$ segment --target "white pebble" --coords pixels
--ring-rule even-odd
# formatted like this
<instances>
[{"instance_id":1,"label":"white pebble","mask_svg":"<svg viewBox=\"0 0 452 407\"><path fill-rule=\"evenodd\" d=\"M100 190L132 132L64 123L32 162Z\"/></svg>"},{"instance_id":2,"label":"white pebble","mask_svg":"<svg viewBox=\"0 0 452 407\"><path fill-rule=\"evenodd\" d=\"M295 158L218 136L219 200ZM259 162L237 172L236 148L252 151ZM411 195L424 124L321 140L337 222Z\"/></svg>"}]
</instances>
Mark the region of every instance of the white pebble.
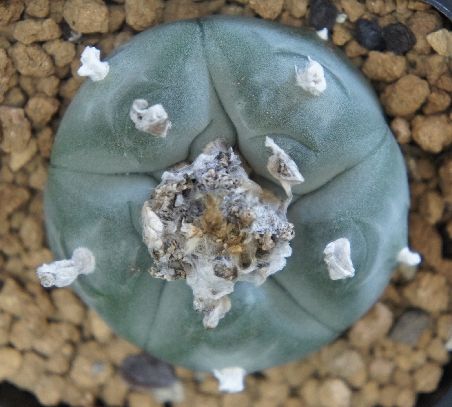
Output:
<instances>
[{"instance_id":1,"label":"white pebble","mask_svg":"<svg viewBox=\"0 0 452 407\"><path fill-rule=\"evenodd\" d=\"M214 370L213 373L219 382L219 390L225 392L233 393L242 391L244 388L244 379L246 372L243 368L237 367L231 367L222 369Z\"/></svg>"}]
</instances>

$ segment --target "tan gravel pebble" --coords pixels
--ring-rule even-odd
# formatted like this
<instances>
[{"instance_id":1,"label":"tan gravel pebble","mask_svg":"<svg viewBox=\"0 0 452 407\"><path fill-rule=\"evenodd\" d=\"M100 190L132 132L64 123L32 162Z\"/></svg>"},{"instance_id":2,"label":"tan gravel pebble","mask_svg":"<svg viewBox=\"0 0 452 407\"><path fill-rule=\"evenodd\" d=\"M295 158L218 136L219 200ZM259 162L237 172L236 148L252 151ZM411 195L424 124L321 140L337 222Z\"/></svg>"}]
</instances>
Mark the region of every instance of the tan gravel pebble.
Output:
<instances>
[{"instance_id":1,"label":"tan gravel pebble","mask_svg":"<svg viewBox=\"0 0 452 407\"><path fill-rule=\"evenodd\" d=\"M45 333L47 326L45 319L31 319L29 320L21 319L14 322L12 326L9 339L12 345L17 349L22 351L27 350L31 350L35 339L36 338L42 337Z\"/></svg>"},{"instance_id":2,"label":"tan gravel pebble","mask_svg":"<svg viewBox=\"0 0 452 407\"><path fill-rule=\"evenodd\" d=\"M34 390L36 385L40 379L44 375L45 369L45 359L33 352L25 352L22 357L22 363L19 368L14 375L10 376L8 379L19 387L30 391Z\"/></svg>"},{"instance_id":3,"label":"tan gravel pebble","mask_svg":"<svg viewBox=\"0 0 452 407\"><path fill-rule=\"evenodd\" d=\"M50 18L46 19L28 19L18 22L15 26L13 34L15 39L27 45L37 42L52 40L59 38L61 34L61 31L57 23L53 19Z\"/></svg>"},{"instance_id":4,"label":"tan gravel pebble","mask_svg":"<svg viewBox=\"0 0 452 407\"><path fill-rule=\"evenodd\" d=\"M250 0L249 3L250 8L263 18L272 20L276 19L281 12L284 4L284 0Z\"/></svg>"},{"instance_id":5,"label":"tan gravel pebble","mask_svg":"<svg viewBox=\"0 0 452 407\"><path fill-rule=\"evenodd\" d=\"M438 90L430 93L430 95L428 96L426 105L423 108L423 113L427 115L435 114L436 113L440 113L446 110L450 105L451 101L451 97L448 92Z\"/></svg>"},{"instance_id":6,"label":"tan gravel pebble","mask_svg":"<svg viewBox=\"0 0 452 407\"><path fill-rule=\"evenodd\" d=\"M52 354L46 361L45 367L48 372L60 375L65 375L69 371L70 367L70 363L72 359L74 352L74 348L72 344L65 343L62 347L58 349L58 352Z\"/></svg>"},{"instance_id":7,"label":"tan gravel pebble","mask_svg":"<svg viewBox=\"0 0 452 407\"><path fill-rule=\"evenodd\" d=\"M319 399L319 393L320 381L316 379L311 377L302 384L300 389L300 393L303 399L308 406L317 406L320 404Z\"/></svg>"},{"instance_id":8,"label":"tan gravel pebble","mask_svg":"<svg viewBox=\"0 0 452 407\"><path fill-rule=\"evenodd\" d=\"M212 13L221 9L225 3L225 0L213 0L206 2L194 2L191 0L169 0L165 5L163 16L163 20L166 22L180 20L188 18L195 18L211 14Z\"/></svg>"},{"instance_id":9,"label":"tan gravel pebble","mask_svg":"<svg viewBox=\"0 0 452 407\"><path fill-rule=\"evenodd\" d=\"M387 113L392 116L407 116L416 112L421 106L429 95L430 91L428 82L414 75L409 74L401 78L396 82L387 87L381 96L381 100Z\"/></svg>"},{"instance_id":10,"label":"tan gravel pebble","mask_svg":"<svg viewBox=\"0 0 452 407\"><path fill-rule=\"evenodd\" d=\"M421 115L416 116L411 123L412 127L412 138L420 145L422 149L428 152L437 153L441 152L446 147L452 143L452 123L446 115L421 116Z\"/></svg>"},{"instance_id":11,"label":"tan gravel pebble","mask_svg":"<svg viewBox=\"0 0 452 407\"><path fill-rule=\"evenodd\" d=\"M284 4L285 9L288 10L291 15L296 18L300 18L305 16L307 12L309 2L307 1L309 0L286 0Z\"/></svg>"},{"instance_id":12,"label":"tan gravel pebble","mask_svg":"<svg viewBox=\"0 0 452 407\"><path fill-rule=\"evenodd\" d=\"M441 19L438 13L429 11L418 11L411 16L407 22L408 27L412 30L416 38L416 43L413 48L416 51L421 54L427 54L430 52L431 48L427 41L426 36L431 33L441 28Z\"/></svg>"},{"instance_id":13,"label":"tan gravel pebble","mask_svg":"<svg viewBox=\"0 0 452 407\"><path fill-rule=\"evenodd\" d=\"M347 15L351 22L355 22L357 20L364 14L365 10L365 6L361 3L356 0L341 0L340 3L346 15Z\"/></svg>"},{"instance_id":14,"label":"tan gravel pebble","mask_svg":"<svg viewBox=\"0 0 452 407\"><path fill-rule=\"evenodd\" d=\"M62 67L66 65L70 64L75 57L76 53L75 45L69 42L61 40L52 40L54 41L49 41L44 44L43 47L46 52L53 57L56 67Z\"/></svg>"},{"instance_id":15,"label":"tan gravel pebble","mask_svg":"<svg viewBox=\"0 0 452 407\"><path fill-rule=\"evenodd\" d=\"M396 55L389 52L388 53L375 51L370 51L367 59L362 68L365 75L370 79L378 81L391 82L398 79L405 74L406 68L406 59L402 56Z\"/></svg>"},{"instance_id":16,"label":"tan gravel pebble","mask_svg":"<svg viewBox=\"0 0 452 407\"><path fill-rule=\"evenodd\" d=\"M31 139L24 150L17 152L12 152L9 158L8 164L12 171L15 172L19 171L22 167L26 165L34 156L37 151L37 144L35 139Z\"/></svg>"},{"instance_id":17,"label":"tan gravel pebble","mask_svg":"<svg viewBox=\"0 0 452 407\"><path fill-rule=\"evenodd\" d=\"M25 10L26 14L32 17L38 17L42 18L48 16L50 11L50 3L49 5L50 0L25 0Z\"/></svg>"},{"instance_id":18,"label":"tan gravel pebble","mask_svg":"<svg viewBox=\"0 0 452 407\"><path fill-rule=\"evenodd\" d=\"M350 58L353 58L366 55L368 54L368 50L362 46L355 40L354 39L350 41L349 41L345 47L345 51L346 55Z\"/></svg>"},{"instance_id":19,"label":"tan gravel pebble","mask_svg":"<svg viewBox=\"0 0 452 407\"><path fill-rule=\"evenodd\" d=\"M391 310L385 305L379 302L372 307L370 311L351 328L348 335L351 343L358 348L366 348L387 334L393 322L393 316Z\"/></svg>"},{"instance_id":20,"label":"tan gravel pebble","mask_svg":"<svg viewBox=\"0 0 452 407\"><path fill-rule=\"evenodd\" d=\"M398 117L396 117L396 118L392 120L390 126L399 144L406 144L410 142L411 140L411 133L410 124L406 119Z\"/></svg>"},{"instance_id":21,"label":"tan gravel pebble","mask_svg":"<svg viewBox=\"0 0 452 407\"><path fill-rule=\"evenodd\" d=\"M407 387L399 389L399 392L395 401L395 406L398 407L414 407L416 402L416 395L413 389L410 387L408 388Z\"/></svg>"},{"instance_id":22,"label":"tan gravel pebble","mask_svg":"<svg viewBox=\"0 0 452 407\"><path fill-rule=\"evenodd\" d=\"M104 33L108 31L108 9L103 0L67 0L64 4L63 15L65 20L74 31L80 33L98 33L96 32Z\"/></svg>"},{"instance_id":23,"label":"tan gravel pebble","mask_svg":"<svg viewBox=\"0 0 452 407\"><path fill-rule=\"evenodd\" d=\"M435 84L438 88L442 89L448 92L452 92L452 75L448 74L444 74L439 78Z\"/></svg>"},{"instance_id":24,"label":"tan gravel pebble","mask_svg":"<svg viewBox=\"0 0 452 407\"><path fill-rule=\"evenodd\" d=\"M142 393L141 393L134 391L129 394L127 398L128 404L129 407L161 407L161 404L154 400L150 394ZM200 406L204 406L206 404L199 404Z\"/></svg>"},{"instance_id":25,"label":"tan gravel pebble","mask_svg":"<svg viewBox=\"0 0 452 407\"><path fill-rule=\"evenodd\" d=\"M53 116L57 112L59 107L59 103L58 99L54 98L44 95L36 95L29 99L29 100L25 107L25 111L28 117L31 121L33 126L37 128L41 128L48 124Z\"/></svg>"},{"instance_id":26,"label":"tan gravel pebble","mask_svg":"<svg viewBox=\"0 0 452 407\"><path fill-rule=\"evenodd\" d=\"M380 390L379 404L383 407L393 407L396 399L399 392L399 390L398 386L392 384L388 384L388 385L382 387Z\"/></svg>"},{"instance_id":27,"label":"tan gravel pebble","mask_svg":"<svg viewBox=\"0 0 452 407\"><path fill-rule=\"evenodd\" d=\"M91 359L82 355L77 355L72 363L72 366L69 375L72 380L81 388L93 389L100 385L105 384L113 374L112 366L104 359L99 358Z\"/></svg>"},{"instance_id":28,"label":"tan gravel pebble","mask_svg":"<svg viewBox=\"0 0 452 407\"><path fill-rule=\"evenodd\" d=\"M65 380L61 377L57 375L43 375L35 385L34 392L38 399L41 404L50 406L58 404L62 399L63 395L66 385Z\"/></svg>"},{"instance_id":29,"label":"tan gravel pebble","mask_svg":"<svg viewBox=\"0 0 452 407\"><path fill-rule=\"evenodd\" d=\"M109 341L113 335L113 333L110 328L105 321L101 319L95 311L89 308L88 315L88 323L90 327L91 332L95 339L101 343L105 343Z\"/></svg>"},{"instance_id":30,"label":"tan gravel pebble","mask_svg":"<svg viewBox=\"0 0 452 407\"><path fill-rule=\"evenodd\" d=\"M348 387L342 380L336 379L327 379L320 385L319 390L319 406L324 407L349 407L351 403L351 398L352 392Z\"/></svg>"},{"instance_id":31,"label":"tan gravel pebble","mask_svg":"<svg viewBox=\"0 0 452 407\"><path fill-rule=\"evenodd\" d=\"M128 386L119 374L116 374L107 381L102 390L101 396L105 403L110 407L122 407L125 403L126 396L128 392L129 388Z\"/></svg>"},{"instance_id":32,"label":"tan gravel pebble","mask_svg":"<svg viewBox=\"0 0 452 407\"><path fill-rule=\"evenodd\" d=\"M348 43L353 37L353 36L350 30L343 24L336 24L333 29L333 31L332 40L335 45L342 46Z\"/></svg>"},{"instance_id":33,"label":"tan gravel pebble","mask_svg":"<svg viewBox=\"0 0 452 407\"><path fill-rule=\"evenodd\" d=\"M380 384L384 384L388 383L391 379L394 368L394 363L392 360L381 358L376 358L370 363L369 368L369 377L374 380Z\"/></svg>"},{"instance_id":34,"label":"tan gravel pebble","mask_svg":"<svg viewBox=\"0 0 452 407\"><path fill-rule=\"evenodd\" d=\"M427 41L434 50L436 52L441 55L448 57L452 57L452 32L446 29L442 29L431 33L426 36Z\"/></svg>"},{"instance_id":35,"label":"tan gravel pebble","mask_svg":"<svg viewBox=\"0 0 452 407\"><path fill-rule=\"evenodd\" d=\"M31 131L30 124L25 115L23 109L3 106L0 106L0 121L2 133L2 144L1 142L0 147L5 153L18 152L25 149L31 137Z\"/></svg>"},{"instance_id":36,"label":"tan gravel pebble","mask_svg":"<svg viewBox=\"0 0 452 407\"><path fill-rule=\"evenodd\" d=\"M446 278L444 276L427 272L423 272L411 283L403 289L404 296L410 301L411 305L418 307L428 312L436 312L448 310L449 298L449 291Z\"/></svg>"},{"instance_id":37,"label":"tan gravel pebble","mask_svg":"<svg viewBox=\"0 0 452 407\"><path fill-rule=\"evenodd\" d=\"M12 59L17 70L23 75L35 77L46 77L53 74L54 70L53 62L50 56L39 46L35 44L28 46L17 42L10 50Z\"/></svg>"},{"instance_id":38,"label":"tan gravel pebble","mask_svg":"<svg viewBox=\"0 0 452 407\"><path fill-rule=\"evenodd\" d=\"M86 310L79 299L75 295L73 292L68 289L59 289L57 290L51 290L51 296L53 301L57 309L57 313L55 317L63 321L67 321L77 325L81 324L85 317Z\"/></svg>"},{"instance_id":39,"label":"tan gravel pebble","mask_svg":"<svg viewBox=\"0 0 452 407\"><path fill-rule=\"evenodd\" d=\"M252 407L249 395L245 392L240 393L236 393L224 394L222 398L222 402L221 407ZM290 407L291 403L290 398L284 403L285 407ZM293 404L293 407L300 406L300 401L301 400L297 399L295 404Z\"/></svg>"},{"instance_id":40,"label":"tan gravel pebble","mask_svg":"<svg viewBox=\"0 0 452 407\"><path fill-rule=\"evenodd\" d=\"M379 396L379 387L377 383L372 381L366 383L360 391L353 392L351 406L354 407L373 407L378 404Z\"/></svg>"},{"instance_id":41,"label":"tan gravel pebble","mask_svg":"<svg viewBox=\"0 0 452 407\"><path fill-rule=\"evenodd\" d=\"M366 0L365 4L368 11L375 14L382 16L386 15L392 12L396 9L396 2L393 0ZM402 2L397 2L398 7L400 3L404 3Z\"/></svg>"},{"instance_id":42,"label":"tan gravel pebble","mask_svg":"<svg viewBox=\"0 0 452 407\"><path fill-rule=\"evenodd\" d=\"M161 17L163 10L163 4L161 0L125 0L125 15L126 23L135 30L141 31L155 24Z\"/></svg>"},{"instance_id":43,"label":"tan gravel pebble","mask_svg":"<svg viewBox=\"0 0 452 407\"><path fill-rule=\"evenodd\" d=\"M439 337L440 338L445 341L449 340L452 336L452 315L450 314L444 314L446 315L442 315L438 318L437 325L437 333Z\"/></svg>"},{"instance_id":44,"label":"tan gravel pebble","mask_svg":"<svg viewBox=\"0 0 452 407\"><path fill-rule=\"evenodd\" d=\"M445 207L445 203L443 198L438 192L434 191L429 191L421 197L419 206L419 210L422 215L429 223L433 225L439 222L443 215Z\"/></svg>"},{"instance_id":45,"label":"tan gravel pebble","mask_svg":"<svg viewBox=\"0 0 452 407\"><path fill-rule=\"evenodd\" d=\"M360 353L354 350L349 349L349 345L344 341L340 340L320 351L320 371L324 371L343 379L353 387L358 388L365 384L367 377L367 372L365 364Z\"/></svg>"},{"instance_id":46,"label":"tan gravel pebble","mask_svg":"<svg viewBox=\"0 0 452 407\"><path fill-rule=\"evenodd\" d=\"M0 312L0 346L6 345L8 343L9 339L9 335L11 324L12 318L10 314L4 312Z\"/></svg>"},{"instance_id":47,"label":"tan gravel pebble","mask_svg":"<svg viewBox=\"0 0 452 407\"><path fill-rule=\"evenodd\" d=\"M21 353L17 350L11 347L0 347L0 361L1 359L0 368L0 380L9 379L16 374L19 370L23 361Z\"/></svg>"},{"instance_id":48,"label":"tan gravel pebble","mask_svg":"<svg viewBox=\"0 0 452 407\"><path fill-rule=\"evenodd\" d=\"M442 370L438 364L428 362L416 370L413 376L415 389L418 392L423 393L427 393L433 391L437 386L442 375Z\"/></svg>"},{"instance_id":49,"label":"tan gravel pebble","mask_svg":"<svg viewBox=\"0 0 452 407\"><path fill-rule=\"evenodd\" d=\"M438 363L443 364L447 363L449 359L448 351L445 345L445 341L436 337L431 340L426 348L426 352L428 357L433 361Z\"/></svg>"},{"instance_id":50,"label":"tan gravel pebble","mask_svg":"<svg viewBox=\"0 0 452 407\"><path fill-rule=\"evenodd\" d=\"M8 56L5 50L0 49L0 103L3 102L6 92L15 85L16 79L15 75L15 70L13 64L11 60Z\"/></svg>"},{"instance_id":51,"label":"tan gravel pebble","mask_svg":"<svg viewBox=\"0 0 452 407\"><path fill-rule=\"evenodd\" d=\"M109 22L108 31L110 32L114 32L119 30L123 24L125 20L125 11L123 6L121 5L112 5L108 7L109 13Z\"/></svg>"},{"instance_id":52,"label":"tan gravel pebble","mask_svg":"<svg viewBox=\"0 0 452 407\"><path fill-rule=\"evenodd\" d=\"M17 21L20 17L24 9L23 1L17 0L12 0L10 1L4 1L0 2L0 26L6 26L11 23Z\"/></svg>"}]
</instances>

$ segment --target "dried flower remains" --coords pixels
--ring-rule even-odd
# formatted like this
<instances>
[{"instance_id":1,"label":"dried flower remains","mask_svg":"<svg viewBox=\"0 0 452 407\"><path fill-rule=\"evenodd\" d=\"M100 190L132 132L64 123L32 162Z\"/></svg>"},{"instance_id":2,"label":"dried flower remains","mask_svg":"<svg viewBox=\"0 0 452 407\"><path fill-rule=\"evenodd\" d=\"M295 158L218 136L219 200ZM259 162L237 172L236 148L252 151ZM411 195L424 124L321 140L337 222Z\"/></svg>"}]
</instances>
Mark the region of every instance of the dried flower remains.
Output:
<instances>
[{"instance_id":1,"label":"dried flower remains","mask_svg":"<svg viewBox=\"0 0 452 407\"><path fill-rule=\"evenodd\" d=\"M233 292L235 283L241 280L260 285L271 275L283 269L291 252L289 242L294 236L294 226L287 219L286 211L291 195L291 186L304 181L296 165L271 139L267 139L265 144L273 150L268 163L269 172L282 184L289 198L282 200L250 179L238 156L231 147L227 147L219 141L209 144L192 164L166 171L162 176L161 183L155 188L150 199L145 202L142 211L143 239L154 261L154 265L150 271L152 276L167 280L186 279L187 284L192 288L194 309L203 314L203 323L206 328L215 328L232 306L228 295Z\"/></svg>"}]
</instances>

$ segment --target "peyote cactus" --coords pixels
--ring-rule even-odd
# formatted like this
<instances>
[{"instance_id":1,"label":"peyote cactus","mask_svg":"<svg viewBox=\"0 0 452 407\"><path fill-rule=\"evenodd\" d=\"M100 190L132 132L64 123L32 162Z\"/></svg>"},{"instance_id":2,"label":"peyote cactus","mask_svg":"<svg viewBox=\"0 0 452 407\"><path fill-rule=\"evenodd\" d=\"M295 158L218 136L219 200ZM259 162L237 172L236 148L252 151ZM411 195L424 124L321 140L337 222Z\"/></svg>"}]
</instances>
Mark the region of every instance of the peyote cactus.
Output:
<instances>
[{"instance_id":1,"label":"peyote cactus","mask_svg":"<svg viewBox=\"0 0 452 407\"><path fill-rule=\"evenodd\" d=\"M407 249L408 188L403 160L370 86L341 54L315 34L254 19L217 17L162 25L136 36L105 62L96 62L96 50L87 49L81 73L90 75L65 114L54 145L45 199L46 221L50 244L57 258L74 258L41 267L38 273L44 285L66 285L77 279L72 286L119 334L160 358L193 369L215 371L227 391L241 388L228 380L306 355L334 339L368 309L380 295L398 261L415 264L419 259Z\"/></svg>"}]
</instances>

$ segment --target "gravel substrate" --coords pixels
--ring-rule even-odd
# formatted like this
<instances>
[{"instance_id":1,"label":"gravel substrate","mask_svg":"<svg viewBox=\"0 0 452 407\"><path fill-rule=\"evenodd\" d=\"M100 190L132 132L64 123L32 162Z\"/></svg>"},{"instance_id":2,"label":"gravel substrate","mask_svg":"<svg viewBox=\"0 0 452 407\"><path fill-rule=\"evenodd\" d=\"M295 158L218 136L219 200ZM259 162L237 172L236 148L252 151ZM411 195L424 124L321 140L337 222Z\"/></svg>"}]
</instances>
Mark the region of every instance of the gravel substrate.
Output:
<instances>
[{"instance_id":1,"label":"gravel substrate","mask_svg":"<svg viewBox=\"0 0 452 407\"><path fill-rule=\"evenodd\" d=\"M257 16L293 26L329 27L330 41L338 45L373 84L404 154L409 172L411 191L410 240L412 248L422 254L423 262L416 274L399 269L381 300L337 341L303 361L271 369L247 378L245 391L238 394L221 395L216 380L176 368L183 385L186 399L175 406L305 407L413 407L419 394L433 392L437 387L452 346L452 150L452 112L451 108L452 76L452 36L450 23L431 7L420 1L396 0L361 0L314 1L302 0L167 0L11 0L0 3L0 339L0 379L34 393L42 404L51 406L63 402L73 406L113 406L148 407L161 405L151 392L129 386L121 377L118 368L125 357L140 352L137 348L116 337L99 317L85 306L69 289L45 290L38 283L35 272L37 266L53 259L46 243L43 222L43 192L54 135L65 109L83 81L77 74L80 54L86 45L95 45L106 55L140 31L163 22L214 14Z\"/></svg>"}]
</instances>

